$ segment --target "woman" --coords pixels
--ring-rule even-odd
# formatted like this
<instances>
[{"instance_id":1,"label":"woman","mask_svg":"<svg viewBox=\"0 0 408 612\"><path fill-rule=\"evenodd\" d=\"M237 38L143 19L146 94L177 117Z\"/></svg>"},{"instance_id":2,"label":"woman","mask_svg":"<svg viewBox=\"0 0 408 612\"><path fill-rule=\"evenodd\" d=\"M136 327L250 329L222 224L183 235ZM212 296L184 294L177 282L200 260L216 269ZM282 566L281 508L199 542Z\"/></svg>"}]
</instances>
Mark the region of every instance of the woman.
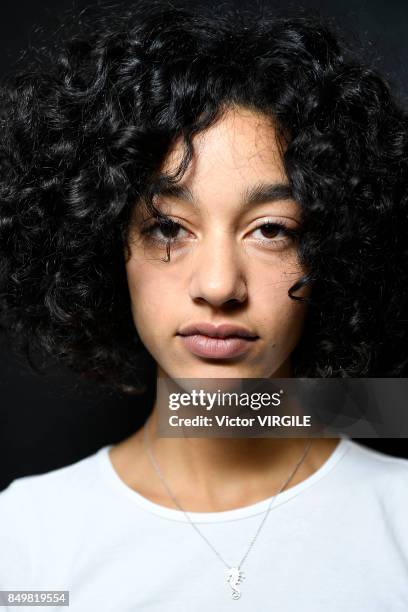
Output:
<instances>
[{"instance_id":1,"label":"woman","mask_svg":"<svg viewBox=\"0 0 408 612\"><path fill-rule=\"evenodd\" d=\"M140 5L121 16L112 12L85 25L48 63L44 59L3 89L1 224L1 247L7 273L1 293L2 318L21 343L37 344L80 374L129 393L141 391L150 377L175 379L403 376L407 369L404 234L407 228L407 119L380 76L357 63L318 19L223 14L210 18L158 3ZM156 400L145 426L129 437L63 469L15 480L0 496L1 589L69 591L69 605L75 610L261 610L360 611L407 610L408 601L408 530L403 519L408 498L408 462L366 449L348 438L158 438Z\"/></svg>"}]
</instances>

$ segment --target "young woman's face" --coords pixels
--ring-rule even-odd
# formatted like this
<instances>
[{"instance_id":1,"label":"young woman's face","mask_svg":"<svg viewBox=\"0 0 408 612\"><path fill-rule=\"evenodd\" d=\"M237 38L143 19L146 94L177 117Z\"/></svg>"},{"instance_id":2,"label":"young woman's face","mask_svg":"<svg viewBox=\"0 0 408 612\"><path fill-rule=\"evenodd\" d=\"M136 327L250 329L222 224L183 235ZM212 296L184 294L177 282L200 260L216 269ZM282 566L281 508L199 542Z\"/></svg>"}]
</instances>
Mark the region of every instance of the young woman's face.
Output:
<instances>
[{"instance_id":1,"label":"young woman's face","mask_svg":"<svg viewBox=\"0 0 408 612\"><path fill-rule=\"evenodd\" d=\"M126 265L134 321L141 340L158 364L159 375L175 378L262 378L291 376L290 356L301 335L306 306L290 298L287 291L304 272L299 264L296 241L289 232L300 228L300 207L292 198L275 139L275 132L270 120L247 109L230 109L220 121L206 131L195 135L193 160L178 185L180 192L157 196L156 206L178 224L172 228L161 226L140 207L136 208L130 238L130 256ZM243 327L257 338L251 339L209 339L205 333L180 334L186 326L209 322L217 326L226 323ZM172 173L177 167L183 152L181 141L177 141L160 171ZM166 240L172 236L170 262L166 263ZM309 295L305 287L294 295Z\"/></svg>"}]
</instances>

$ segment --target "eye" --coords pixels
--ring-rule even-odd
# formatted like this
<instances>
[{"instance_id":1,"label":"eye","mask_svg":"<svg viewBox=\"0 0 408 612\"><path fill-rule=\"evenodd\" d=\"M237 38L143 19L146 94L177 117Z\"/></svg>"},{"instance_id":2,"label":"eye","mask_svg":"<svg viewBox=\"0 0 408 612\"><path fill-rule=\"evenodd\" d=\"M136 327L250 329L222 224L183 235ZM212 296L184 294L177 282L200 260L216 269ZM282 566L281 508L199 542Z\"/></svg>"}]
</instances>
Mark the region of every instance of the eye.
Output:
<instances>
[{"instance_id":1,"label":"eye","mask_svg":"<svg viewBox=\"0 0 408 612\"><path fill-rule=\"evenodd\" d=\"M154 244L161 246L169 244L175 244L188 237L189 233L181 224L168 217L164 216L142 228L140 232L144 238ZM251 240L267 248L281 248L294 241L299 232L286 226L283 222L273 221L268 221L259 224L249 235L255 236ZM256 237L257 232L261 235Z\"/></svg>"},{"instance_id":2,"label":"eye","mask_svg":"<svg viewBox=\"0 0 408 612\"><path fill-rule=\"evenodd\" d=\"M251 234L255 236L254 241L269 248L273 248L280 247L293 241L294 241L297 235L297 231L285 225L284 223L276 221L268 221L259 224ZM261 234L261 236L256 237L256 233Z\"/></svg>"},{"instance_id":3,"label":"eye","mask_svg":"<svg viewBox=\"0 0 408 612\"><path fill-rule=\"evenodd\" d=\"M148 225L141 230L141 234L153 242L159 244L166 244L169 242L174 242L178 239L180 239L180 230L183 230L187 233L181 225L167 217L165 217Z\"/></svg>"}]
</instances>

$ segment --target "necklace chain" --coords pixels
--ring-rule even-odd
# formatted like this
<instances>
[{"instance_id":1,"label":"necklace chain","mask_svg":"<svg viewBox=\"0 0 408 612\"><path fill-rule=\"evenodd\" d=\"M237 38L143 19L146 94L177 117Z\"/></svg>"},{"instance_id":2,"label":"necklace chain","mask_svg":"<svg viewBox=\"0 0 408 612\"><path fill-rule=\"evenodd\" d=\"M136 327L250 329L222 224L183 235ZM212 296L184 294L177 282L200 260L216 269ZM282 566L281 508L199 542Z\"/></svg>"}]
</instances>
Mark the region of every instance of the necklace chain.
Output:
<instances>
[{"instance_id":1,"label":"necklace chain","mask_svg":"<svg viewBox=\"0 0 408 612\"><path fill-rule=\"evenodd\" d=\"M171 490L163 475L151 448L149 442L147 420L144 425L144 442L147 455L153 467L160 479L170 497L174 503L183 514L194 529L213 551L222 563L230 570L232 567L224 559L213 545L192 520L188 513L184 510ZM296 464L294 468L271 499L269 503L266 511L254 535L251 540L247 549L239 564L235 566L239 571L254 545L265 523L274 502L278 496L284 489L293 477L300 466L303 462L311 446L312 440L311 438L306 445L301 457Z\"/></svg>"}]
</instances>

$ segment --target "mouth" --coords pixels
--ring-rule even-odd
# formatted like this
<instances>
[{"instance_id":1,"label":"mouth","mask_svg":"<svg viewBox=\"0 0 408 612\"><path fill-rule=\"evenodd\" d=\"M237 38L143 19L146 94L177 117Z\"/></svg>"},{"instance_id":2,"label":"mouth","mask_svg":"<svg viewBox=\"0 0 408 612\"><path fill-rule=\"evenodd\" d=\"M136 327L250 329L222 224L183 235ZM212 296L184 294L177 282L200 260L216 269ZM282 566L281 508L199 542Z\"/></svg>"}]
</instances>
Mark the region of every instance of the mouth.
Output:
<instances>
[{"instance_id":1,"label":"mouth","mask_svg":"<svg viewBox=\"0 0 408 612\"><path fill-rule=\"evenodd\" d=\"M258 338L254 337L228 336L230 337L212 337L199 333L188 335L178 334L185 347L193 354L197 356L216 359L224 358L232 358L243 354L248 351Z\"/></svg>"}]
</instances>

